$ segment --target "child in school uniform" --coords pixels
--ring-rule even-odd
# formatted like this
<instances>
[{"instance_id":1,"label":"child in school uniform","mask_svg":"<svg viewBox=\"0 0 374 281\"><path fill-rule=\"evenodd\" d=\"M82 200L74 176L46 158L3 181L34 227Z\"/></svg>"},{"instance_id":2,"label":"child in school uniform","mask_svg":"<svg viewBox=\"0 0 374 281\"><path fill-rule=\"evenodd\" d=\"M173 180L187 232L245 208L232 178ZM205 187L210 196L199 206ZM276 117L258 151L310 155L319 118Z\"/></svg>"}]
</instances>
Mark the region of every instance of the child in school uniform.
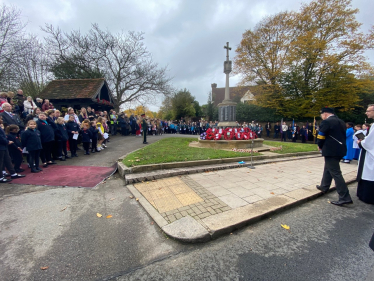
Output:
<instances>
[{"instance_id":1,"label":"child in school uniform","mask_svg":"<svg viewBox=\"0 0 374 281\"><path fill-rule=\"evenodd\" d=\"M70 115L67 123L66 124L66 128L68 133L69 139L69 144L71 153L71 157L78 157L77 152L76 154L77 148L77 139L74 139L74 135L79 134L80 128L79 130L79 126L75 121L75 117L72 113L72 115Z\"/></svg>"},{"instance_id":2,"label":"child in school uniform","mask_svg":"<svg viewBox=\"0 0 374 281\"><path fill-rule=\"evenodd\" d=\"M38 117L39 117L38 121L36 121L36 124L38 129L40 133L43 150L40 153L40 157L43 163L43 167L47 167L49 165L56 164L56 162L52 161L52 153L53 145L55 141L55 129L54 131L55 124L51 124L51 121L47 121L47 115L43 112L41 112Z\"/></svg>"},{"instance_id":3,"label":"child in school uniform","mask_svg":"<svg viewBox=\"0 0 374 281\"><path fill-rule=\"evenodd\" d=\"M96 121L91 121L90 123L91 127L88 129L91 131L92 135L92 142L91 153L100 152L100 150L98 150L97 145L98 141L98 137L99 131L96 126L97 126Z\"/></svg>"},{"instance_id":4,"label":"child in school uniform","mask_svg":"<svg viewBox=\"0 0 374 281\"><path fill-rule=\"evenodd\" d=\"M37 173L41 171L43 170L39 167L39 160L40 152L42 149L41 136L40 131L36 128L37 126L35 121L33 120L29 120L27 124L27 129L23 132L21 136L22 146L25 147L29 154L29 164L32 173Z\"/></svg>"},{"instance_id":5,"label":"child in school uniform","mask_svg":"<svg viewBox=\"0 0 374 281\"><path fill-rule=\"evenodd\" d=\"M7 134L7 138L9 141L13 141L13 143L7 147L11 158L13 162L15 171L18 173L23 171L25 170L21 168L21 164L23 160L22 151L22 145L18 135L19 130L19 126L12 124L14 125L9 125L6 130Z\"/></svg>"},{"instance_id":6,"label":"child in school uniform","mask_svg":"<svg viewBox=\"0 0 374 281\"><path fill-rule=\"evenodd\" d=\"M90 124L88 118L86 123L86 119L82 122L80 134L82 139L83 147L85 151L84 155L90 155L89 150L90 143L92 139L92 133L89 129Z\"/></svg>"},{"instance_id":7,"label":"child in school uniform","mask_svg":"<svg viewBox=\"0 0 374 281\"><path fill-rule=\"evenodd\" d=\"M62 117L58 117L55 122L56 122L57 128L55 132L57 147L57 151L58 159L61 161L65 161L65 160L70 158L67 153L67 142L69 138L64 118Z\"/></svg>"}]
</instances>

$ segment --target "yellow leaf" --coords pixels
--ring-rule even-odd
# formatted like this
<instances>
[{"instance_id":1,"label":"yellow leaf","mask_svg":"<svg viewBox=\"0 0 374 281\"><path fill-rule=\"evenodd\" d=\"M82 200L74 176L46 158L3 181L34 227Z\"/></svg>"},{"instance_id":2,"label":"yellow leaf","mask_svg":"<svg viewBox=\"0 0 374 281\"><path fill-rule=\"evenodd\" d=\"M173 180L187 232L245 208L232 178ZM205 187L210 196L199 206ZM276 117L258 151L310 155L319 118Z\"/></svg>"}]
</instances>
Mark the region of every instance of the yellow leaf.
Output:
<instances>
[{"instance_id":1,"label":"yellow leaf","mask_svg":"<svg viewBox=\"0 0 374 281\"><path fill-rule=\"evenodd\" d=\"M269 193L274 195L276 193L273 192L271 192Z\"/></svg>"},{"instance_id":2,"label":"yellow leaf","mask_svg":"<svg viewBox=\"0 0 374 281\"><path fill-rule=\"evenodd\" d=\"M138 197L137 199L136 197L136 201L139 201Z\"/></svg>"},{"instance_id":3,"label":"yellow leaf","mask_svg":"<svg viewBox=\"0 0 374 281\"><path fill-rule=\"evenodd\" d=\"M41 270L45 270L48 269L48 266L44 266L46 267L40 267Z\"/></svg>"},{"instance_id":4,"label":"yellow leaf","mask_svg":"<svg viewBox=\"0 0 374 281\"><path fill-rule=\"evenodd\" d=\"M115 200L115 198L110 198L110 202L111 201Z\"/></svg>"},{"instance_id":5,"label":"yellow leaf","mask_svg":"<svg viewBox=\"0 0 374 281\"><path fill-rule=\"evenodd\" d=\"M109 218L112 218L112 215L110 215L106 216L107 220Z\"/></svg>"},{"instance_id":6,"label":"yellow leaf","mask_svg":"<svg viewBox=\"0 0 374 281\"><path fill-rule=\"evenodd\" d=\"M102 216L103 215L99 213L95 214L97 215L97 217L101 218Z\"/></svg>"},{"instance_id":7,"label":"yellow leaf","mask_svg":"<svg viewBox=\"0 0 374 281\"><path fill-rule=\"evenodd\" d=\"M60 210L60 212L64 211L67 207L66 205L64 208Z\"/></svg>"},{"instance_id":8,"label":"yellow leaf","mask_svg":"<svg viewBox=\"0 0 374 281\"><path fill-rule=\"evenodd\" d=\"M281 224L281 226L285 229L289 230L291 228L287 225L285 225Z\"/></svg>"}]
</instances>

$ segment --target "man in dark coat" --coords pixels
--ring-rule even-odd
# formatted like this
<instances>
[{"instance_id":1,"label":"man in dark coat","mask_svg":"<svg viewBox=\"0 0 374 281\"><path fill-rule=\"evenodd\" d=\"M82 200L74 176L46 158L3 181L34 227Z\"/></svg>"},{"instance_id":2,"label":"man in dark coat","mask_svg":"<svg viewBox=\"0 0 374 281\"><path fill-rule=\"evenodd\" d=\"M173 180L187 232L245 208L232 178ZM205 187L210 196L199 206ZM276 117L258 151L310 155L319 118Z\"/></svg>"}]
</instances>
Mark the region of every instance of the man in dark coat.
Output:
<instances>
[{"instance_id":1,"label":"man in dark coat","mask_svg":"<svg viewBox=\"0 0 374 281\"><path fill-rule=\"evenodd\" d=\"M143 120L142 121L143 138L143 144L148 144L147 140L147 136L148 126L145 116L145 114L142 114L141 116Z\"/></svg>"},{"instance_id":2,"label":"man in dark coat","mask_svg":"<svg viewBox=\"0 0 374 281\"><path fill-rule=\"evenodd\" d=\"M322 154L325 159L325 165L321 184L316 186L321 192L326 193L329 189L333 178L334 179L339 197L339 201L331 201L331 204L339 206L346 204L353 204L352 200L350 196L348 188L342 175L339 163L343 156L345 156L347 151L346 142L346 126L344 122L336 116L334 114L334 109L325 107L321 109L321 117L323 120L321 123L318 135L318 143L319 150L322 150Z\"/></svg>"},{"instance_id":3,"label":"man in dark coat","mask_svg":"<svg viewBox=\"0 0 374 281\"><path fill-rule=\"evenodd\" d=\"M21 120L18 114L16 114L12 113L12 106L8 103L3 103L2 108L5 111L1 113L0 116L2 116L4 127L5 129L8 125L12 125L13 124L18 126L20 130L20 131L24 131L25 127L24 123Z\"/></svg>"}]
</instances>

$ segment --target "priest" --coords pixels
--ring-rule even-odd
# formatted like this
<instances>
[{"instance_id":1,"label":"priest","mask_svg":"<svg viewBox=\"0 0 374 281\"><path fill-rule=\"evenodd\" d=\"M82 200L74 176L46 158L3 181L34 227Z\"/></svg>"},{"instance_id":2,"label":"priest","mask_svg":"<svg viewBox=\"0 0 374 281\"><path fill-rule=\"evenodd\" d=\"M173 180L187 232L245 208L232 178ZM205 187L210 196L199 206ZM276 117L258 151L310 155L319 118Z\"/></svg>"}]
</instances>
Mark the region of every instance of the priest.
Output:
<instances>
[{"instance_id":1,"label":"priest","mask_svg":"<svg viewBox=\"0 0 374 281\"><path fill-rule=\"evenodd\" d=\"M357 195L360 200L366 203L370 204L374 204L374 133L373 122L367 132L367 135L364 140L359 140L357 141L359 145L362 149L359 161L359 165L357 177L358 184L357 191ZM370 104L366 110L366 114L368 118L374 119L374 104Z\"/></svg>"}]
</instances>

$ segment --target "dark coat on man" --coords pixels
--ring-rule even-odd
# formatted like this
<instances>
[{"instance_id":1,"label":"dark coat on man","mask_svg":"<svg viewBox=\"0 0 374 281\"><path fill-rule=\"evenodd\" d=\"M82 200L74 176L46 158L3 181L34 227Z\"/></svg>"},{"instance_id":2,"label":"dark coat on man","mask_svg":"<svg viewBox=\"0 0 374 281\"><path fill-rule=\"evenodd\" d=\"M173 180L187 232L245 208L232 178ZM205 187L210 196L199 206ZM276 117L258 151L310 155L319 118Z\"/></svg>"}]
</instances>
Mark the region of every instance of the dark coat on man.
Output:
<instances>
[{"instance_id":1,"label":"dark coat on man","mask_svg":"<svg viewBox=\"0 0 374 281\"><path fill-rule=\"evenodd\" d=\"M34 130L30 128L26 129L21 135L22 146L25 147L27 151L31 151L40 150L42 149L41 139L41 135L40 131L36 129Z\"/></svg>"},{"instance_id":2,"label":"dark coat on man","mask_svg":"<svg viewBox=\"0 0 374 281\"><path fill-rule=\"evenodd\" d=\"M8 126L13 124L18 126L22 132L25 128L25 126L24 124L20 118L18 114L10 113L12 116L12 117L6 112L5 111L0 114L3 120L4 128L5 128Z\"/></svg>"},{"instance_id":3,"label":"dark coat on man","mask_svg":"<svg viewBox=\"0 0 374 281\"><path fill-rule=\"evenodd\" d=\"M49 122L38 119L38 121L36 121L37 127L37 128L40 132L41 136L41 142L44 143L50 142L55 140L54 128L53 127Z\"/></svg>"},{"instance_id":4,"label":"dark coat on man","mask_svg":"<svg viewBox=\"0 0 374 281\"><path fill-rule=\"evenodd\" d=\"M347 151L346 142L346 126L344 122L335 115L332 115L326 119L322 121L319 128L318 139L317 143L319 148L322 149L322 155L329 157L344 157Z\"/></svg>"}]
</instances>

